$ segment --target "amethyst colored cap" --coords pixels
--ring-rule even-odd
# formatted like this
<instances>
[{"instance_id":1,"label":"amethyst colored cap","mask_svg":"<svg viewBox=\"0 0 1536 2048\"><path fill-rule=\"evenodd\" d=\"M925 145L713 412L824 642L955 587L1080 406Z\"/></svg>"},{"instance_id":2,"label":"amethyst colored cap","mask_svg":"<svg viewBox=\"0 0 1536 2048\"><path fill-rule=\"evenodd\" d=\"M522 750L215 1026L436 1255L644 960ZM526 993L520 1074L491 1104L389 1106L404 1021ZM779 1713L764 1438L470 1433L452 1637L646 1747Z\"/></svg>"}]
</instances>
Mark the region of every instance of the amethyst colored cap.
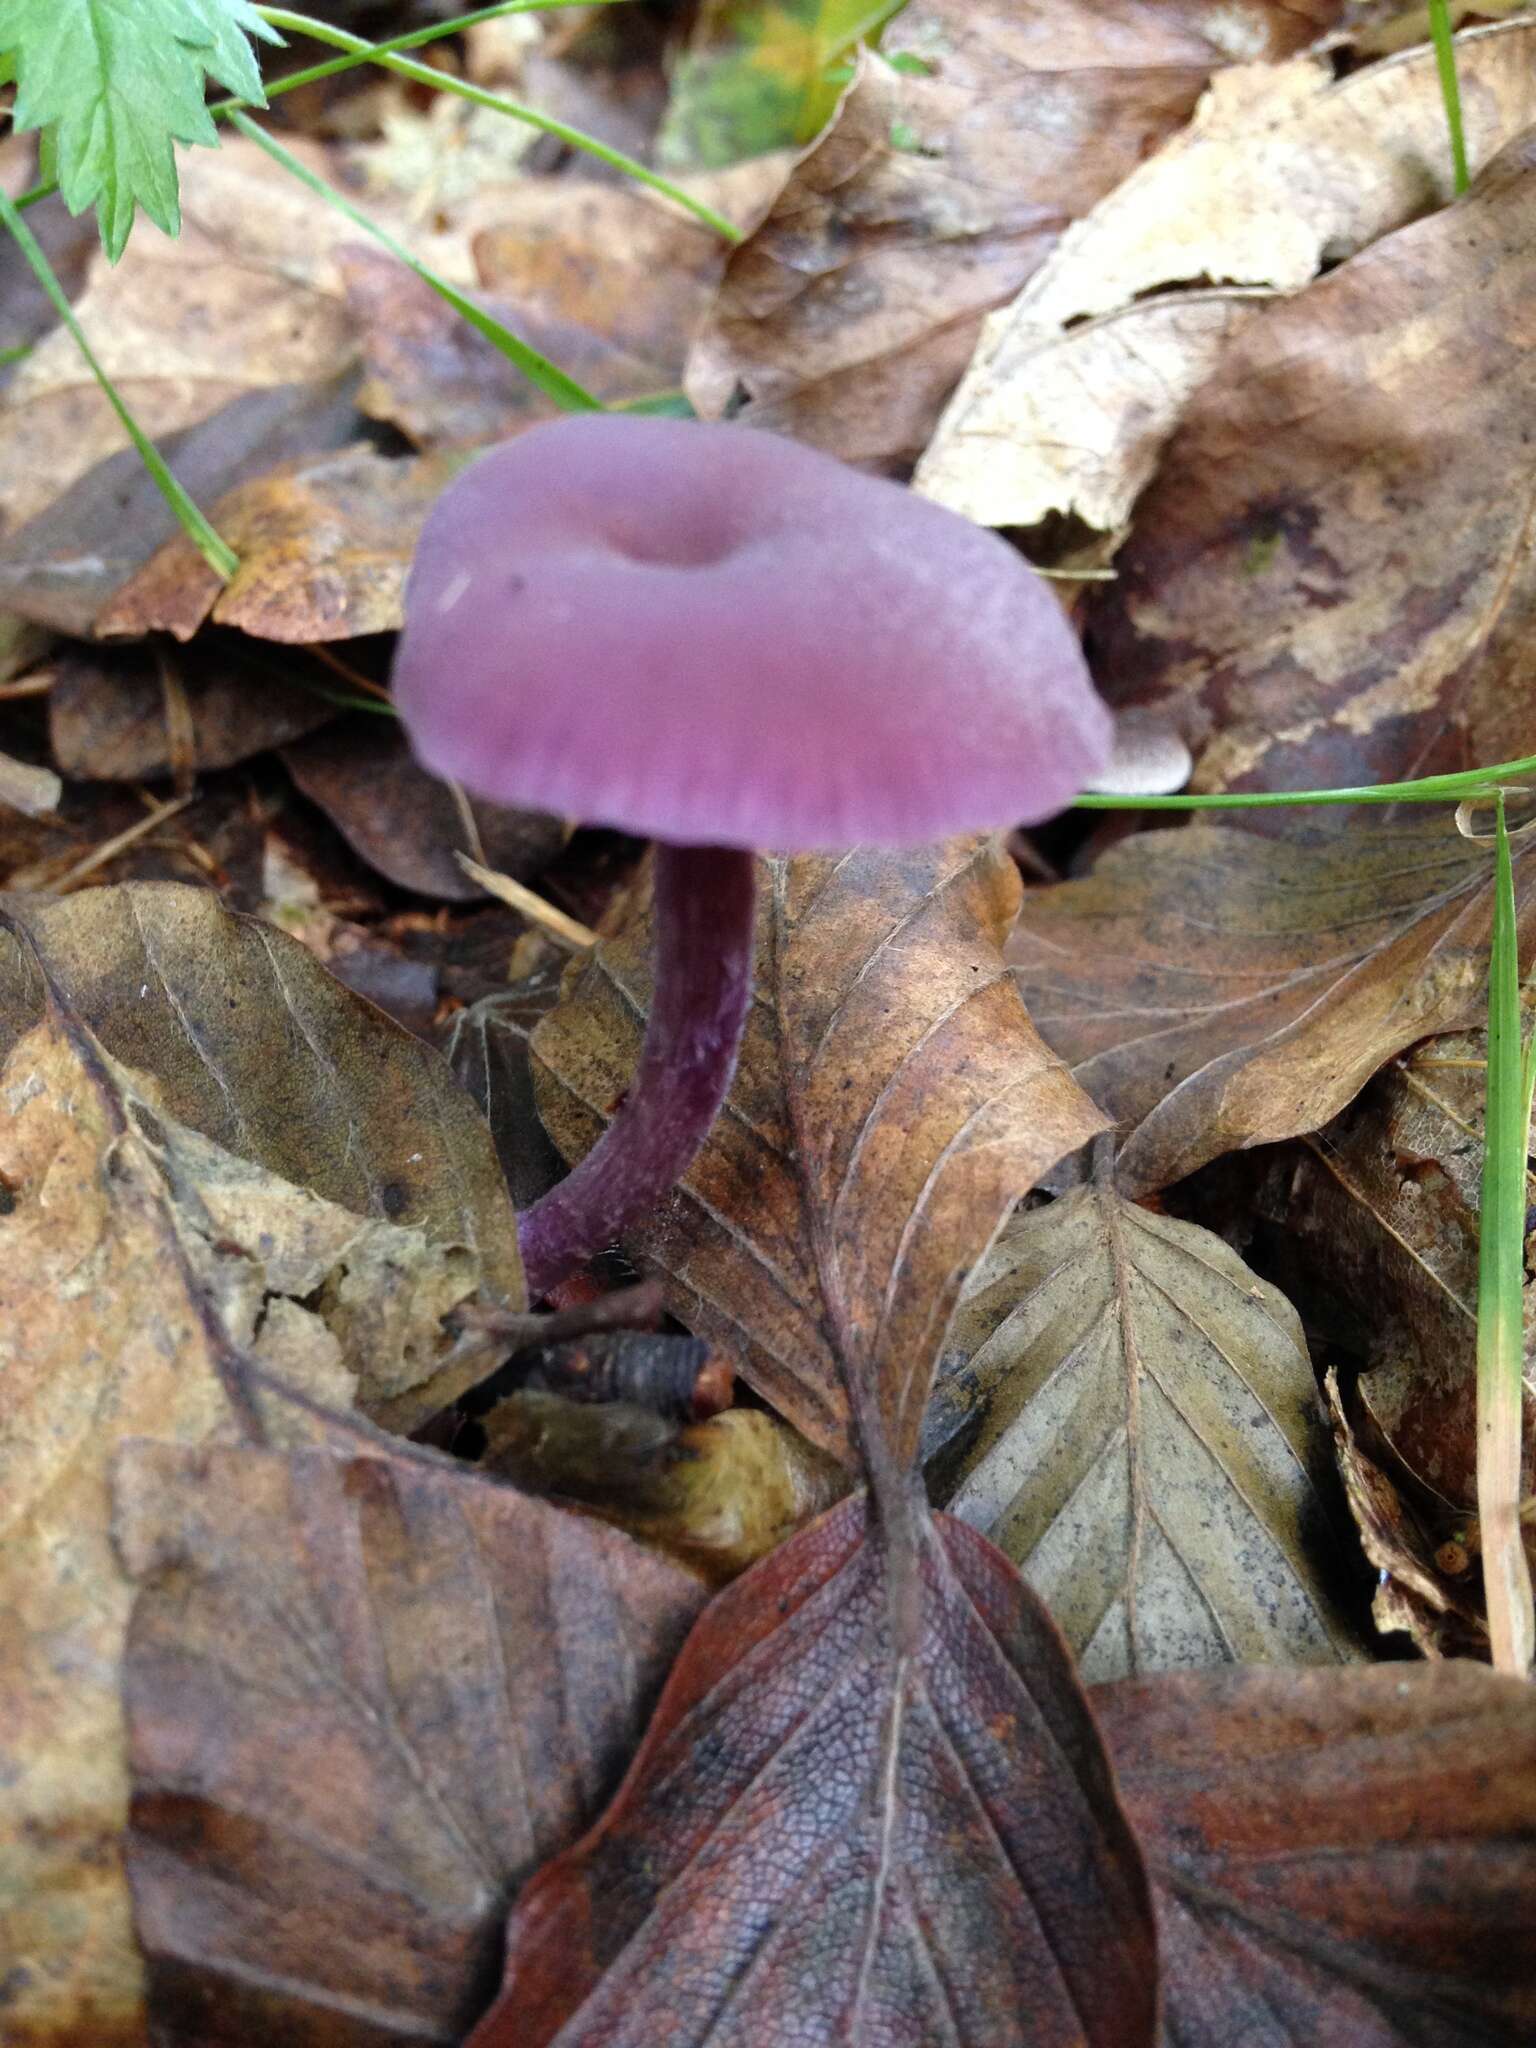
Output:
<instances>
[{"instance_id":1,"label":"amethyst colored cap","mask_svg":"<svg viewBox=\"0 0 1536 2048\"><path fill-rule=\"evenodd\" d=\"M429 768L499 802L551 810L675 842L787 849L911 843L1038 819L1062 807L1107 764L1112 726L1056 598L1003 540L899 487L759 429L593 414L541 425L474 462L433 506L411 569L393 686L416 751Z\"/></svg>"}]
</instances>

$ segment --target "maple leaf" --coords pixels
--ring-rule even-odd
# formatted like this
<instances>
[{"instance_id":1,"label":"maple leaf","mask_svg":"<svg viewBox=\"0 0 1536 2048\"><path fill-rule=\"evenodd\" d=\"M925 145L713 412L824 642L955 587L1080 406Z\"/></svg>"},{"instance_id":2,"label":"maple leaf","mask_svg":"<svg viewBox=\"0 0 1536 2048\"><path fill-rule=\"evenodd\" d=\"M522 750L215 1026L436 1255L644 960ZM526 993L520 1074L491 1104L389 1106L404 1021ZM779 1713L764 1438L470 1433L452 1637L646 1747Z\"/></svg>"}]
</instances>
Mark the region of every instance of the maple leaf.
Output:
<instances>
[{"instance_id":1,"label":"maple leaf","mask_svg":"<svg viewBox=\"0 0 1536 2048\"><path fill-rule=\"evenodd\" d=\"M167 234L176 235L180 222L174 142L216 144L217 133L204 99L206 76L255 106L267 103L247 35L282 43L248 0L11 0L0 16L0 73L16 77L15 129L41 131L44 170L55 176L71 213L96 205L102 242L114 262L126 243L137 205Z\"/></svg>"}]
</instances>

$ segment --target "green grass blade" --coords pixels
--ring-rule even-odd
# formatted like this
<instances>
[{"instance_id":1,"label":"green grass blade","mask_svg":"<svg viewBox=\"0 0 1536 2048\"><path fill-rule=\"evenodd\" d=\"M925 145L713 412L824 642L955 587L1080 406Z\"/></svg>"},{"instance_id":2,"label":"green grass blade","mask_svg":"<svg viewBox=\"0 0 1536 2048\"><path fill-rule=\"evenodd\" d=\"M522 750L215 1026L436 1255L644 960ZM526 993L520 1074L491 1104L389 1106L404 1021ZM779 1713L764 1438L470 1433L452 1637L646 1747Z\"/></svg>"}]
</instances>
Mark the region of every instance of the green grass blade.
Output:
<instances>
[{"instance_id":1,"label":"green grass blade","mask_svg":"<svg viewBox=\"0 0 1536 2048\"><path fill-rule=\"evenodd\" d=\"M504 98L401 55L381 52L381 47L325 22L280 8L263 5L257 10L270 25L371 59L386 69L534 127L595 158L665 196L732 244L744 239L742 232L721 214L638 161L568 124L517 102Z\"/></svg>"},{"instance_id":2,"label":"green grass blade","mask_svg":"<svg viewBox=\"0 0 1536 2048\"><path fill-rule=\"evenodd\" d=\"M1295 791L1247 792L1153 796L1124 796L1088 792L1075 799L1076 808L1100 810L1196 811L1411 802L1453 802L1493 796L1499 786L1536 773L1536 755L1465 771L1398 782Z\"/></svg>"},{"instance_id":3,"label":"green grass blade","mask_svg":"<svg viewBox=\"0 0 1536 2048\"><path fill-rule=\"evenodd\" d=\"M583 5L612 6L629 4L629 0L501 0L497 3L375 43L363 43L360 48L264 83L268 101L303 86L379 61L382 57L409 51L443 39L490 20L527 13L557 11ZM209 112L217 117L248 103L232 98L210 105Z\"/></svg>"},{"instance_id":4,"label":"green grass blade","mask_svg":"<svg viewBox=\"0 0 1536 2048\"><path fill-rule=\"evenodd\" d=\"M1454 190L1458 196L1468 191L1470 181L1455 46L1447 0L1429 0L1429 17L1452 152Z\"/></svg>"},{"instance_id":5,"label":"green grass blade","mask_svg":"<svg viewBox=\"0 0 1536 2048\"><path fill-rule=\"evenodd\" d=\"M1496 800L1495 895L1489 978L1485 1150L1481 1195L1477 1343L1477 1488L1485 1590L1492 1658L1497 1670L1526 1675L1536 1646L1536 1616L1519 1515L1522 1441L1524 1342L1524 1243L1529 1136L1528 1106L1522 1057L1517 922L1509 842L1502 796Z\"/></svg>"},{"instance_id":6,"label":"green grass blade","mask_svg":"<svg viewBox=\"0 0 1536 2048\"><path fill-rule=\"evenodd\" d=\"M521 340L423 262L305 165L237 108L228 117L231 123L291 174L402 261L507 358L539 389L568 411L604 411L602 403L549 360Z\"/></svg>"},{"instance_id":7,"label":"green grass blade","mask_svg":"<svg viewBox=\"0 0 1536 2048\"><path fill-rule=\"evenodd\" d=\"M27 263L70 334L80 354L129 435L144 465L181 527L219 576L227 581L238 567L238 558L179 483L97 359L44 252L11 199L0 190L0 219L18 244Z\"/></svg>"}]
</instances>

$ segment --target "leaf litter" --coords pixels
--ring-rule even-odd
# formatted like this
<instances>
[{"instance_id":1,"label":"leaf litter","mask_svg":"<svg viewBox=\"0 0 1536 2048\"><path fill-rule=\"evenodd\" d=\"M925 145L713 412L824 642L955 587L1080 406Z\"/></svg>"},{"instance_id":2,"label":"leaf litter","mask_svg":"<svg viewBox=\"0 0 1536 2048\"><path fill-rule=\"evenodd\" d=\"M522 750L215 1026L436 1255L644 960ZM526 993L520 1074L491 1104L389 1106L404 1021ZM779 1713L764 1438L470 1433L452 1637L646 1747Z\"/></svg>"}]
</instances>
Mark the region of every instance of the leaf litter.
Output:
<instances>
[{"instance_id":1,"label":"leaf litter","mask_svg":"<svg viewBox=\"0 0 1536 2048\"><path fill-rule=\"evenodd\" d=\"M550 413L492 348L243 139L181 160L185 231L69 280L101 358L242 558L226 588L169 525L65 333L43 331L4 383L2 786L0 996L6 1629L0 2028L21 2041L593 2041L1134 2042L1517 2043L1535 2026L1533 1720L1524 1687L1481 1671L1469 1365L1480 1136L1476 1039L1488 953L1490 862L1438 809L1048 829L1007 855L983 844L764 863L757 998L731 1099L676 1195L622 1246L689 1334L625 1330L657 1307L610 1258L527 1316L514 1217L622 1102L652 989L636 847L559 821L495 816L411 767L382 698L416 526L457 465ZM1105 694L1181 728L1203 789L1365 781L1522 755L1532 744L1522 638L1530 22L1464 29L1456 47L1476 188L1454 206L1437 73L1411 8L914 5L830 69L840 10L793 0L702 17L739 74L659 70L656 31L621 8L453 44L475 77L674 162L744 233L734 252L662 202L439 95L336 78L282 109L300 157L592 390L797 434L1025 535L1032 554L1116 573L1075 600ZM1378 1625L1430 1661L1360 1669L1363 1566ZM476 892L454 849L532 888L532 922ZM1515 849L1523 951L1529 951L1529 853Z\"/></svg>"}]
</instances>

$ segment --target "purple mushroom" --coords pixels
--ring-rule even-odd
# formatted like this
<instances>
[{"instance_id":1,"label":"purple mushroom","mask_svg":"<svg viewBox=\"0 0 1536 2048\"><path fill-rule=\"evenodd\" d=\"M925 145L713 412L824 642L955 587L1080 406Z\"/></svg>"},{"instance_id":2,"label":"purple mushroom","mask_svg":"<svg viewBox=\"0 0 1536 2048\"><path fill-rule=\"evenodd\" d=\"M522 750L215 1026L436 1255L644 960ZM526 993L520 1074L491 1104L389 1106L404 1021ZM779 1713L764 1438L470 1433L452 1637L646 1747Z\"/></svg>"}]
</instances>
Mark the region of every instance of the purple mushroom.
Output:
<instances>
[{"instance_id":1,"label":"purple mushroom","mask_svg":"<svg viewBox=\"0 0 1536 2048\"><path fill-rule=\"evenodd\" d=\"M583 1163L520 1218L530 1289L544 1291L665 1195L694 1157L728 1090L751 988L754 848L788 850L909 843L1040 819L1062 807L1107 764L1112 726L1056 598L1003 540L897 486L755 429L589 414L538 427L474 462L433 507L411 569L395 677L396 702L425 766L503 804L552 810L655 838L656 989L638 1072L619 1115Z\"/></svg>"}]
</instances>

